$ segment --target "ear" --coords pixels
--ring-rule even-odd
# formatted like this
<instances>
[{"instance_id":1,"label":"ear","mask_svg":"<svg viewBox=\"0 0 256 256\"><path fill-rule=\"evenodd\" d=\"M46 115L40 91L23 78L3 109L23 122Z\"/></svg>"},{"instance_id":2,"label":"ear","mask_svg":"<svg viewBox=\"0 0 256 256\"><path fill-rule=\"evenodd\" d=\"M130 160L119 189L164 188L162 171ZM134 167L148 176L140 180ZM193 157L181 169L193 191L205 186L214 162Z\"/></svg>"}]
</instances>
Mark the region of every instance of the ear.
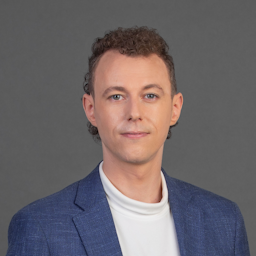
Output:
<instances>
[{"instance_id":1,"label":"ear","mask_svg":"<svg viewBox=\"0 0 256 256\"><path fill-rule=\"evenodd\" d=\"M172 115L170 126L172 126L176 124L180 116L181 111L183 103L183 95L180 93L176 93L178 94L174 95L173 99L173 103L171 104L173 104Z\"/></svg>"},{"instance_id":2,"label":"ear","mask_svg":"<svg viewBox=\"0 0 256 256\"><path fill-rule=\"evenodd\" d=\"M93 95L89 95L85 93L83 96L82 101L83 107L88 120L89 120L89 121L93 126L97 127L96 120L95 121L94 104L94 100L92 96Z\"/></svg>"}]
</instances>

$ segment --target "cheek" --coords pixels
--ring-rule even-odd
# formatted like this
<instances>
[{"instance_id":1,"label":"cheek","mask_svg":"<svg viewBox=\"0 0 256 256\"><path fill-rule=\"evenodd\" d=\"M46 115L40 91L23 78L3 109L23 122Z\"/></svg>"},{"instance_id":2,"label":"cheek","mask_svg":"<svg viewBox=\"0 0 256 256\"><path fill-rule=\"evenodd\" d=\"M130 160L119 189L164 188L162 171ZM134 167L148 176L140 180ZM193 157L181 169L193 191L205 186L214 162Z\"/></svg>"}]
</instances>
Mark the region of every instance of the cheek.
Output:
<instances>
[{"instance_id":1,"label":"cheek","mask_svg":"<svg viewBox=\"0 0 256 256\"><path fill-rule=\"evenodd\" d=\"M165 108L161 107L162 108L158 108L152 109L148 116L149 119L151 120L155 127L158 132L163 132L169 129L171 118L171 114L169 110L168 110L166 106Z\"/></svg>"},{"instance_id":2,"label":"cheek","mask_svg":"<svg viewBox=\"0 0 256 256\"><path fill-rule=\"evenodd\" d=\"M96 110L95 116L98 129L99 130L101 134L106 134L107 136L111 136L111 135L115 129L121 122L123 114L123 113L122 109L116 106L112 107L100 106L96 109L98 109L102 110L98 113Z\"/></svg>"}]
</instances>

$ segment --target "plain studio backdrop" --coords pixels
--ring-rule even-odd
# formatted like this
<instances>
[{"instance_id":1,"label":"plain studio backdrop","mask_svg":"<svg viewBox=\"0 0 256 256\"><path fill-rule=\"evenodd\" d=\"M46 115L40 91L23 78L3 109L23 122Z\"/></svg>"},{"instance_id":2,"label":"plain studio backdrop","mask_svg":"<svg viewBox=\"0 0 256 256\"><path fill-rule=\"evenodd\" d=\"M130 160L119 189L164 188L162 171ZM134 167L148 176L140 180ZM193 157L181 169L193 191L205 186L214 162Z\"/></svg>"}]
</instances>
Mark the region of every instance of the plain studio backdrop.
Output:
<instances>
[{"instance_id":1,"label":"plain studio backdrop","mask_svg":"<svg viewBox=\"0 0 256 256\"><path fill-rule=\"evenodd\" d=\"M106 31L120 27L140 26L144 25L157 29L170 46L170 52L174 59L178 90L184 94L184 103L178 126L172 129L172 138L166 141L163 162L163 166L169 175L213 192L236 202L241 209L247 230L251 255L256 255L256 221L255 190L256 144L256 99L256 28L256 1L229 0L161 1L144 0L76 1L59 0L49 1L13 1L1 0L0 5L0 153L0 180L1 210L0 226L0 254L5 255L7 248L7 232L12 216L20 209L29 203L58 191L70 184L85 177L102 160L101 145L95 143L87 130L87 120L82 107L83 77L87 70L88 57L91 53L91 45L96 37L102 37Z\"/></svg>"}]
</instances>

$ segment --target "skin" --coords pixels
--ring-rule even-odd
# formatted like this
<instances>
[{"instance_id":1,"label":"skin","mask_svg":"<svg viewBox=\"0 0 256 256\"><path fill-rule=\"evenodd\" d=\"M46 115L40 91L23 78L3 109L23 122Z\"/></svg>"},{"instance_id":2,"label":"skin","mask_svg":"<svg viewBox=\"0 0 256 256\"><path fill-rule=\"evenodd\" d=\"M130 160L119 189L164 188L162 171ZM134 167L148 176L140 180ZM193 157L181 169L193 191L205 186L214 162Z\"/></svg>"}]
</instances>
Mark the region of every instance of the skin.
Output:
<instances>
[{"instance_id":1,"label":"skin","mask_svg":"<svg viewBox=\"0 0 256 256\"><path fill-rule=\"evenodd\" d=\"M114 186L122 193L129 198L146 203L155 203L160 202L162 197L161 176L160 172L161 168L164 144L169 130L169 126L174 125L178 120L181 112L183 101L183 95L178 93L171 98L171 85L167 68L163 60L155 54L145 57L141 56L137 57L130 57L119 53L118 51L110 50L105 53L101 58L95 70L94 88L94 99L91 95L83 94L83 107L87 117L91 124L97 127L102 141L103 157L103 170L105 174Z\"/></svg>"}]
</instances>

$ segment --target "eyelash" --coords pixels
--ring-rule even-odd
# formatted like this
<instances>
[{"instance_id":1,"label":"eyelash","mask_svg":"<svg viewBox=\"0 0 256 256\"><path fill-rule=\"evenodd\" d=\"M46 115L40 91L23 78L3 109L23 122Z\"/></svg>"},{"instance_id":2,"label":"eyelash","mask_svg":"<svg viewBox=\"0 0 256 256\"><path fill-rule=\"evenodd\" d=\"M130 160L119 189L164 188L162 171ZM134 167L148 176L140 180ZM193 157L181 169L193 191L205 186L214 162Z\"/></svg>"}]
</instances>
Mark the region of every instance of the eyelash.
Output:
<instances>
[{"instance_id":1,"label":"eyelash","mask_svg":"<svg viewBox=\"0 0 256 256\"><path fill-rule=\"evenodd\" d=\"M159 96L153 93L149 93L147 94L146 95L146 96L151 95L155 96L153 97L155 98L149 98L147 99L152 99L159 98ZM108 98L115 100L113 97L115 96L119 96L123 97L123 96L119 94L116 94L112 95ZM116 101L118 101L117 99Z\"/></svg>"},{"instance_id":2,"label":"eyelash","mask_svg":"<svg viewBox=\"0 0 256 256\"><path fill-rule=\"evenodd\" d=\"M152 99L157 98L159 97L155 94L151 93L150 93L145 95L153 95L155 97ZM153 98L149 98L147 99L151 99Z\"/></svg>"}]
</instances>

